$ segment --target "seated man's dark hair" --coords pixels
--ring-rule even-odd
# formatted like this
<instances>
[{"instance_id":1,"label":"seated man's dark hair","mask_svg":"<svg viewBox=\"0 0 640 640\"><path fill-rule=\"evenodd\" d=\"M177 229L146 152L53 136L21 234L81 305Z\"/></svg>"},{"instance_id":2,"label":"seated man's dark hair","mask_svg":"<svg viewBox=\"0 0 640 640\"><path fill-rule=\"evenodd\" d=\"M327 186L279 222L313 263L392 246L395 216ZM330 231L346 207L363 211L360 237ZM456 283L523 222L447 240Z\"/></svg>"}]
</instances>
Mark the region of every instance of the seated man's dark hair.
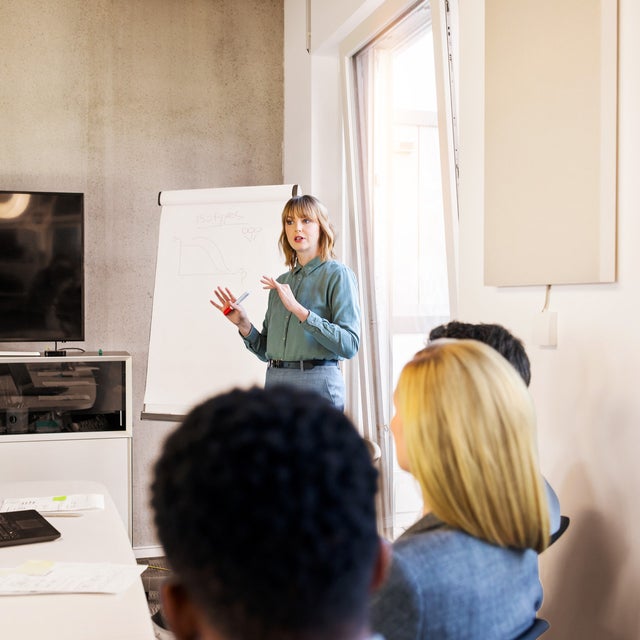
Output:
<instances>
[{"instance_id":1,"label":"seated man's dark hair","mask_svg":"<svg viewBox=\"0 0 640 640\"><path fill-rule=\"evenodd\" d=\"M196 406L166 442L156 466L151 498L158 535L174 574L206 616L211 626L228 638L256 640L298 638L345 638L367 620L370 586L379 549L375 510L377 475L364 442L348 418L317 394L281 387L268 389L233 390Z\"/></svg>"},{"instance_id":2,"label":"seated man's dark hair","mask_svg":"<svg viewBox=\"0 0 640 640\"><path fill-rule=\"evenodd\" d=\"M501 325L480 323L476 324L453 321L446 324L440 325L431 330L429 337L430 341L443 338L462 339L473 339L487 344L495 349L514 366L528 387L531 377L530 362L522 342Z\"/></svg>"}]
</instances>

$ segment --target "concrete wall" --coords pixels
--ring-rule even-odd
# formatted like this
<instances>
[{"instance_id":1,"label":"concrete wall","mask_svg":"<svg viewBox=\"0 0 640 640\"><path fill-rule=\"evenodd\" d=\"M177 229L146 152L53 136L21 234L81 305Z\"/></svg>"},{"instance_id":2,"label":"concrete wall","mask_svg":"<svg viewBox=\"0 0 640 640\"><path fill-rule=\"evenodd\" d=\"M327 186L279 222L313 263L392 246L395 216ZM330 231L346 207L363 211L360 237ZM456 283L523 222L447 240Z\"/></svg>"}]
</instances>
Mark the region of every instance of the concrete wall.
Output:
<instances>
[{"instance_id":1,"label":"concrete wall","mask_svg":"<svg viewBox=\"0 0 640 640\"><path fill-rule=\"evenodd\" d=\"M162 190L282 183L283 121L283 0L55 0L3 0L0 4L0 189L84 191L86 222L86 342L77 345L89 350L127 350L133 355L134 395L133 541L137 547L156 544L146 496L151 464L172 424L139 420L144 390L159 219L158 192Z\"/></svg>"}]
</instances>

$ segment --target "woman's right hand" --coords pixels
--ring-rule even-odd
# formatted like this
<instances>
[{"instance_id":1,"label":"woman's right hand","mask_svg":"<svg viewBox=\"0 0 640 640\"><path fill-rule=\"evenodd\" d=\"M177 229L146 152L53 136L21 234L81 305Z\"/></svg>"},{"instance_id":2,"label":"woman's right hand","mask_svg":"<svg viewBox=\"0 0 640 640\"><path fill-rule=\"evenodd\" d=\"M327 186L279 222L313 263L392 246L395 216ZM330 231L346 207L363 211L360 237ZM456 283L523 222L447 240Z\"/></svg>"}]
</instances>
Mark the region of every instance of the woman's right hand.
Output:
<instances>
[{"instance_id":1,"label":"woman's right hand","mask_svg":"<svg viewBox=\"0 0 640 640\"><path fill-rule=\"evenodd\" d=\"M214 294L217 299L217 303L214 299L210 299L210 304L224 314L227 319L237 326L241 334L246 337L251 330L251 324L244 308L240 305L235 304L236 298L229 289L218 286L214 290ZM230 307L231 311L227 311Z\"/></svg>"}]
</instances>

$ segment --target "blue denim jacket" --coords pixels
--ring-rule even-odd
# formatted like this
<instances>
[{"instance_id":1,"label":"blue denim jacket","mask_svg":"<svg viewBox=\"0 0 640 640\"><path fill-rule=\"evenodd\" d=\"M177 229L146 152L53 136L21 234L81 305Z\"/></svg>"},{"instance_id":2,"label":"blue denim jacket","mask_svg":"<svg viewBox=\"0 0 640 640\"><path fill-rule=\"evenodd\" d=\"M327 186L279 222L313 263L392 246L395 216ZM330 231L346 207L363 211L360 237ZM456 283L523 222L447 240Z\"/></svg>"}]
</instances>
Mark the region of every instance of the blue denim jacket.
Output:
<instances>
[{"instance_id":1,"label":"blue denim jacket","mask_svg":"<svg viewBox=\"0 0 640 640\"><path fill-rule=\"evenodd\" d=\"M372 629L384 636L386 640L506 640L515 638L533 625L542 600L542 590L538 573L538 554L533 550L513 550L493 545L445 525L429 513L406 531L393 545L393 558L389 578L372 599Z\"/></svg>"}]
</instances>

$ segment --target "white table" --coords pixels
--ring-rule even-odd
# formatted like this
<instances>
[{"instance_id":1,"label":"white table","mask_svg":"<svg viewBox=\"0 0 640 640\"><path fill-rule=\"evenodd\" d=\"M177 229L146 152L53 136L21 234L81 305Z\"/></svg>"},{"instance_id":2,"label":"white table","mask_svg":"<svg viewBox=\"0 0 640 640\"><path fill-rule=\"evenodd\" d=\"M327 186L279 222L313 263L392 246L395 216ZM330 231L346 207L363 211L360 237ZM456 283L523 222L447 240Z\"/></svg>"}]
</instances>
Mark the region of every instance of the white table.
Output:
<instances>
[{"instance_id":1,"label":"white table","mask_svg":"<svg viewBox=\"0 0 640 640\"><path fill-rule=\"evenodd\" d=\"M147 602L141 580L137 580L127 591L116 594L71 594L8 596L0 596L0 638L18 638L28 640L154 640L154 635ZM79 481L50 481L46 482L32 482L0 483L0 497L21 497L100 493L105 495L105 509L85 512L79 517L53 517L49 520L62 534L60 539L50 542L0 548L0 567L13 567L29 560L45 560L67 562L108 562L122 564L135 564L136 560L124 526L112 500L104 486L98 483Z\"/></svg>"}]
</instances>

